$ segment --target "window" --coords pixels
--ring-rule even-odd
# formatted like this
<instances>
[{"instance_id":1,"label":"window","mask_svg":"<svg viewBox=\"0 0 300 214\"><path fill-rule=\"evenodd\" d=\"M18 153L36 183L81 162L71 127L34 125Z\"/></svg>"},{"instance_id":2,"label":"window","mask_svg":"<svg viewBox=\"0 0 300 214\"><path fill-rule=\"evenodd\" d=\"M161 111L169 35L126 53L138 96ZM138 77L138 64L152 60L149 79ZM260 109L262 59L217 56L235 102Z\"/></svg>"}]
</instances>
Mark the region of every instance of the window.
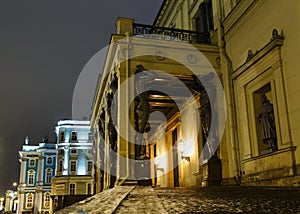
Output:
<instances>
[{"instance_id":1,"label":"window","mask_svg":"<svg viewBox=\"0 0 300 214\"><path fill-rule=\"evenodd\" d=\"M70 195L75 195L75 184L73 183L72 182L69 186Z\"/></svg>"},{"instance_id":2,"label":"window","mask_svg":"<svg viewBox=\"0 0 300 214\"><path fill-rule=\"evenodd\" d=\"M90 195L92 194L92 191L91 193L92 189L91 183L88 183L87 188L87 194Z\"/></svg>"},{"instance_id":3,"label":"window","mask_svg":"<svg viewBox=\"0 0 300 214\"><path fill-rule=\"evenodd\" d=\"M73 131L72 130L71 136L71 140L72 142L77 141L77 132Z\"/></svg>"},{"instance_id":4,"label":"window","mask_svg":"<svg viewBox=\"0 0 300 214\"><path fill-rule=\"evenodd\" d=\"M204 2L200 4L199 10L197 16L195 20L196 22L196 31L202 33L209 33L210 30L213 30L214 26L213 25L213 17L212 8L212 4L211 0L207 0L209 1L204 1Z\"/></svg>"},{"instance_id":5,"label":"window","mask_svg":"<svg viewBox=\"0 0 300 214\"><path fill-rule=\"evenodd\" d=\"M51 157L47 157L47 163L46 161L47 165L52 165L53 163L53 158Z\"/></svg>"},{"instance_id":6,"label":"window","mask_svg":"<svg viewBox=\"0 0 300 214\"><path fill-rule=\"evenodd\" d=\"M71 149L70 152L72 154L77 154L77 149Z\"/></svg>"},{"instance_id":7,"label":"window","mask_svg":"<svg viewBox=\"0 0 300 214\"><path fill-rule=\"evenodd\" d=\"M70 166L71 164L70 171L72 172L76 172L76 161L71 161Z\"/></svg>"},{"instance_id":8,"label":"window","mask_svg":"<svg viewBox=\"0 0 300 214\"><path fill-rule=\"evenodd\" d=\"M28 182L27 180L28 185L34 185L34 183L35 171L34 170L30 170L28 173Z\"/></svg>"},{"instance_id":9,"label":"window","mask_svg":"<svg viewBox=\"0 0 300 214\"><path fill-rule=\"evenodd\" d=\"M47 191L44 195L44 207L46 208L50 208L50 199L51 199L49 191L48 193Z\"/></svg>"},{"instance_id":10,"label":"window","mask_svg":"<svg viewBox=\"0 0 300 214\"><path fill-rule=\"evenodd\" d=\"M52 171L52 169L47 169L45 177L45 183L47 184L51 183Z\"/></svg>"},{"instance_id":11,"label":"window","mask_svg":"<svg viewBox=\"0 0 300 214\"><path fill-rule=\"evenodd\" d=\"M63 132L60 132L59 136L59 140L60 142L64 142L65 138L65 132L61 131Z\"/></svg>"},{"instance_id":12,"label":"window","mask_svg":"<svg viewBox=\"0 0 300 214\"><path fill-rule=\"evenodd\" d=\"M29 193L28 195L27 193L26 200L26 208L32 208L33 206L33 194Z\"/></svg>"},{"instance_id":13,"label":"window","mask_svg":"<svg viewBox=\"0 0 300 214\"><path fill-rule=\"evenodd\" d=\"M59 155L64 155L64 150L63 149L59 149L58 152Z\"/></svg>"},{"instance_id":14,"label":"window","mask_svg":"<svg viewBox=\"0 0 300 214\"><path fill-rule=\"evenodd\" d=\"M34 159L30 159L29 162L29 167L34 167L35 165L35 160Z\"/></svg>"},{"instance_id":15,"label":"window","mask_svg":"<svg viewBox=\"0 0 300 214\"><path fill-rule=\"evenodd\" d=\"M63 170L63 160L59 160L58 171L58 172L62 172Z\"/></svg>"},{"instance_id":16,"label":"window","mask_svg":"<svg viewBox=\"0 0 300 214\"><path fill-rule=\"evenodd\" d=\"M87 168L88 172L92 172L93 162L92 161L88 161L88 165Z\"/></svg>"}]
</instances>

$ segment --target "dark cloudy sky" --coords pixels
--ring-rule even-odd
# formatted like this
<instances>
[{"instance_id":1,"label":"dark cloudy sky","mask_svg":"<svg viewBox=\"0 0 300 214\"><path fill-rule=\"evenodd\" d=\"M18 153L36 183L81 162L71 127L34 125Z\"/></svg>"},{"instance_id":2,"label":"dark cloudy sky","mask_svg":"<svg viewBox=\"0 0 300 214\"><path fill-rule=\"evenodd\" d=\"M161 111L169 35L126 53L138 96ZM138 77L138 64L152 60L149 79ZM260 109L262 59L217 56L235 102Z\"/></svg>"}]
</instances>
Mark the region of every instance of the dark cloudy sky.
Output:
<instances>
[{"instance_id":1,"label":"dark cloudy sky","mask_svg":"<svg viewBox=\"0 0 300 214\"><path fill-rule=\"evenodd\" d=\"M29 136L31 144L36 144L45 135L49 136L50 140L54 140L54 127L57 121L63 118L71 118L73 90L77 79L83 67L94 54L107 45L110 38L110 34L116 32L115 23L118 16L134 18L139 23L152 24L162 0L65 0L49 0L45 1L35 0L18 1L14 0L0 0L0 196L4 194L4 190L12 187L12 182L19 180L19 171L18 152L22 146L25 136Z\"/></svg>"}]
</instances>

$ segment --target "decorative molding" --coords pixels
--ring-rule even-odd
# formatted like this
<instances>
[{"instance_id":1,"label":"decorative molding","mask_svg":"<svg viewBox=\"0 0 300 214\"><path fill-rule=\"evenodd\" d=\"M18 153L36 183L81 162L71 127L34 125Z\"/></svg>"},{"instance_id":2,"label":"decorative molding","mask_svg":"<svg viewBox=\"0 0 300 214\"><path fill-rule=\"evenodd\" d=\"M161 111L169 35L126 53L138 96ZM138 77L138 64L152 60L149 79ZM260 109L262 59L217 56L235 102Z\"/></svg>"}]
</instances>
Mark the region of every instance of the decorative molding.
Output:
<instances>
[{"instance_id":1,"label":"decorative molding","mask_svg":"<svg viewBox=\"0 0 300 214\"><path fill-rule=\"evenodd\" d=\"M160 51L156 51L158 52L155 52L155 56L156 60L161 61L163 61L165 59L165 55L164 52Z\"/></svg>"},{"instance_id":2,"label":"decorative molding","mask_svg":"<svg viewBox=\"0 0 300 214\"><path fill-rule=\"evenodd\" d=\"M191 64L195 64L197 61L197 57L195 55L191 54L190 53L187 57L188 62Z\"/></svg>"},{"instance_id":3,"label":"decorative molding","mask_svg":"<svg viewBox=\"0 0 300 214\"><path fill-rule=\"evenodd\" d=\"M240 22L242 17L246 19L246 15L250 10L258 1L259 0L248 0L246 1L242 1L234 7L231 11L226 17L223 22L224 30L225 34L235 25L239 22Z\"/></svg>"},{"instance_id":4,"label":"decorative molding","mask_svg":"<svg viewBox=\"0 0 300 214\"><path fill-rule=\"evenodd\" d=\"M277 47L281 47L283 44L283 38L275 38L272 40L260 50L255 53L254 55L252 51L251 52L251 58L247 60L247 61L234 71L231 73L233 79L237 78L240 75L246 70L250 67L256 62L263 57L272 50ZM248 56L249 58L249 54L248 52Z\"/></svg>"}]
</instances>

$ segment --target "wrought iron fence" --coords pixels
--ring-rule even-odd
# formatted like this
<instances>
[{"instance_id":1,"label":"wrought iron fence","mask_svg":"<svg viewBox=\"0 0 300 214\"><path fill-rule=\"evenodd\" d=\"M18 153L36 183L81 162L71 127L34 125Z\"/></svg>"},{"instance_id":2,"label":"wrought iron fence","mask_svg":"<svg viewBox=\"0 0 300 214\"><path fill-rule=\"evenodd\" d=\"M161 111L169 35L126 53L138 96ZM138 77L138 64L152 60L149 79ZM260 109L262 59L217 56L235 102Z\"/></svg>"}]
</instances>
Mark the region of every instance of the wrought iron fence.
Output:
<instances>
[{"instance_id":1,"label":"wrought iron fence","mask_svg":"<svg viewBox=\"0 0 300 214\"><path fill-rule=\"evenodd\" d=\"M134 23L133 28L133 34L136 35L144 37L151 37L149 36L156 34L155 38L160 39L170 40L177 41L184 41L192 43L202 43L209 44L210 42L210 34L208 33L199 33L194 31L186 30L171 28L160 27L149 25Z\"/></svg>"}]
</instances>

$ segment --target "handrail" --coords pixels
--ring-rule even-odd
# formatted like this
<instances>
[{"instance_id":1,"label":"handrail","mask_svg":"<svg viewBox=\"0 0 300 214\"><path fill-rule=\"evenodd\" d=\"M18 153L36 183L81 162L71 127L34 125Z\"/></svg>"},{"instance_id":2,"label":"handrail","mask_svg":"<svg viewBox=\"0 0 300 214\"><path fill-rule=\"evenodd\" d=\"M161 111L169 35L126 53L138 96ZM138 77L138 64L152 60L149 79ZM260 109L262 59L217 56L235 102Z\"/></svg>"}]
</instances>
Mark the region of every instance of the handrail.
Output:
<instances>
[{"instance_id":1,"label":"handrail","mask_svg":"<svg viewBox=\"0 0 300 214\"><path fill-rule=\"evenodd\" d=\"M201 33L193 31L180 29L172 28L161 27L149 25L134 23L133 26L133 35L136 35L146 37L150 36L150 34L154 34L159 35L159 39L171 40L176 41L185 41L191 43L202 43L209 44L210 42L210 34L208 33Z\"/></svg>"}]
</instances>

